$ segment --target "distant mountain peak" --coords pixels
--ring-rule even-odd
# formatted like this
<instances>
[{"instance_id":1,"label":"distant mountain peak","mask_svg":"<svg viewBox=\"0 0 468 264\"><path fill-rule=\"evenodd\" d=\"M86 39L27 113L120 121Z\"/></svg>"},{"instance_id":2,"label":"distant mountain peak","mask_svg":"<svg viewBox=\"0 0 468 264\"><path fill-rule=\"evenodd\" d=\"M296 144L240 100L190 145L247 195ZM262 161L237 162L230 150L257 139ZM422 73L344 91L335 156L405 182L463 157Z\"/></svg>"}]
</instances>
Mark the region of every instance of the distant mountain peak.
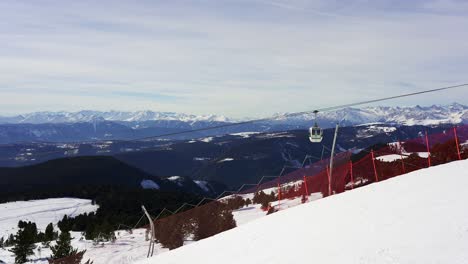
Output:
<instances>
[{"instance_id":1,"label":"distant mountain peak","mask_svg":"<svg viewBox=\"0 0 468 264\"><path fill-rule=\"evenodd\" d=\"M34 124L57 123L77 123L84 122L107 121L137 122L154 121L170 121L193 122L205 121L210 122L232 122L229 118L217 115L198 115L170 112L159 112L148 110L130 112L126 111L118 111L114 110L110 111L106 111L80 110L82 111L72 112L62 111L52 112L46 111L29 113L12 117L0 117L0 123L7 123L16 124L27 123Z\"/></svg>"},{"instance_id":2,"label":"distant mountain peak","mask_svg":"<svg viewBox=\"0 0 468 264\"><path fill-rule=\"evenodd\" d=\"M453 103L448 105L434 105L425 107L420 105L412 106L374 106L359 108L348 107L334 111L322 112L318 113L318 118L323 127L331 127L337 122L341 122L347 125L356 125L377 122L407 125L433 125L443 123L468 123L468 107L459 103ZM59 111L57 112L37 112L10 117L0 117L0 124L38 124L79 123L88 123L104 121L117 122L128 122L135 123L156 121L161 122L177 122L184 123L192 127L200 122L204 122L201 126L210 125L206 123L218 123L235 122L235 120L219 115L199 115L171 112L160 112L148 110L136 111L132 112L126 111L103 111L84 110L76 112ZM276 113L270 121L266 121L261 123L284 124L305 127L314 121L315 117L313 113L308 112L298 115L288 117L288 113Z\"/></svg>"},{"instance_id":3,"label":"distant mountain peak","mask_svg":"<svg viewBox=\"0 0 468 264\"><path fill-rule=\"evenodd\" d=\"M419 105L413 106L398 106L394 107L388 106L374 106L359 108L353 108L349 107L333 111L323 112L319 112L317 116L319 122L324 127L330 127L337 122L343 123L346 125L356 125L376 122L397 124L406 125L435 125L445 123L468 123L468 107L458 103L453 103L449 105L435 105L424 107ZM312 113L306 113L291 117L285 118L283 114L278 113L274 119L276 123L292 123L298 125L302 125L308 122L312 124L315 118Z\"/></svg>"}]
</instances>

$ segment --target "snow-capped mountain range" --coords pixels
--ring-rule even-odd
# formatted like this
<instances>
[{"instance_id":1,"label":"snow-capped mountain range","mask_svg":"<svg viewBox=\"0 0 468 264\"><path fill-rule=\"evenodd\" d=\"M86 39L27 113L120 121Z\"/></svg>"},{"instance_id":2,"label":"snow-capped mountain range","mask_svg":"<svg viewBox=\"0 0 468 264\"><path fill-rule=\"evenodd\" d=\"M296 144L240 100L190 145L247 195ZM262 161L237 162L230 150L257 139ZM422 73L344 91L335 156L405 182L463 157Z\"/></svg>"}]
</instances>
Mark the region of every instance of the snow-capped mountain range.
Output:
<instances>
[{"instance_id":1,"label":"snow-capped mountain range","mask_svg":"<svg viewBox=\"0 0 468 264\"><path fill-rule=\"evenodd\" d=\"M299 115L278 114L273 118L266 121L250 123L245 123L233 126L207 130L207 128L250 119L237 120L215 115L198 115L167 112L142 111L134 112L127 112L111 111L107 112L91 111L81 111L79 112L39 112L9 117L0 117L0 143L31 142L74 142L108 140L130 140L193 130L202 129L203 131L180 134L168 139L188 139L246 132L265 132L286 131L300 129L307 129L313 125L315 117L311 112ZM387 107L347 108L334 111L318 113L318 123L323 128L333 128L338 121L341 126L352 126L379 123L395 126L404 125L408 126L421 125L458 124L463 123L468 125L468 106L455 103L447 106L413 107Z\"/></svg>"},{"instance_id":2,"label":"snow-capped mountain range","mask_svg":"<svg viewBox=\"0 0 468 264\"><path fill-rule=\"evenodd\" d=\"M389 107L383 106L359 108L346 108L335 111L318 113L318 121L326 124L322 126L327 127L329 122L335 123L340 122L346 125L357 125L371 123L381 123L407 125L433 125L447 123L455 124L468 122L468 106L456 103L448 105L435 105L427 107L416 106L410 107ZM278 120L291 124L301 124L305 121L314 120L314 113L308 113L297 116L289 116L286 114L278 114Z\"/></svg>"},{"instance_id":3,"label":"snow-capped mountain range","mask_svg":"<svg viewBox=\"0 0 468 264\"><path fill-rule=\"evenodd\" d=\"M456 103L448 105L435 105L427 107L416 106L410 107L389 107L383 106L359 108L346 108L335 111L325 112L319 113L318 118L327 127L329 123L342 122L348 125L354 125L377 122L407 125L430 125L444 123L466 123L468 120L468 106ZM77 112L39 112L7 117L0 117L0 124L45 124L95 122L105 121L124 122L173 121L190 123L197 122L229 122L244 121L229 118L218 115L199 115L169 112L141 111L130 112L118 111L109 111L107 112L86 110ZM268 122L277 124L302 125L311 123L314 118L314 114L310 113L294 116L289 116L288 113L275 114L275 118Z\"/></svg>"},{"instance_id":4,"label":"snow-capped mountain range","mask_svg":"<svg viewBox=\"0 0 468 264\"><path fill-rule=\"evenodd\" d=\"M197 122L195 121L224 122L229 122L230 120L224 116L210 115L197 115L169 112L141 111L130 112L120 111L110 111L106 112L87 110L76 112L68 112L64 111L56 112L36 112L20 115L8 117L0 117L0 123L19 124L34 124L57 123L76 123L85 122L108 121L136 122L153 121L159 121L163 120L168 121Z\"/></svg>"}]
</instances>

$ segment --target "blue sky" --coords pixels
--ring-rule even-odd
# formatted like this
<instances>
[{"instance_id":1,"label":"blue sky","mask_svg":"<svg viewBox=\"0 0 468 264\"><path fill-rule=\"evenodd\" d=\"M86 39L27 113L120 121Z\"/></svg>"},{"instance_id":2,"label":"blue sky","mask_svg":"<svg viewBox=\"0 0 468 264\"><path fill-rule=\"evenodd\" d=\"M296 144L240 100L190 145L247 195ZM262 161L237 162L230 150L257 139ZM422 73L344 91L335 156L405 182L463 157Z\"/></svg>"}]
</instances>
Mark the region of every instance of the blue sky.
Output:
<instances>
[{"instance_id":1,"label":"blue sky","mask_svg":"<svg viewBox=\"0 0 468 264\"><path fill-rule=\"evenodd\" d=\"M135 1L1 0L0 6L0 115L35 111L76 110L86 109L101 110L143 110L170 111L203 114L215 113L235 117L258 117L280 112L292 112L468 82L468 2L455 0L411 1L265 0ZM444 104L453 102L468 103L467 88L390 102L389 105Z\"/></svg>"}]
</instances>

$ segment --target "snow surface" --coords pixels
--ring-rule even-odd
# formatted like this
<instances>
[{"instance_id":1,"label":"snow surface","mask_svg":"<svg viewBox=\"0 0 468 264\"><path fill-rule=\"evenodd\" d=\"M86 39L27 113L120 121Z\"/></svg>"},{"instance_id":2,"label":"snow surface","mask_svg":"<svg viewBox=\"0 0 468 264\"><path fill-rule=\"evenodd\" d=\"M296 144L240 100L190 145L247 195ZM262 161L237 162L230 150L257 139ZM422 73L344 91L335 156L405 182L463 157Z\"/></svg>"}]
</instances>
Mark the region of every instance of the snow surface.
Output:
<instances>
[{"instance_id":1,"label":"snow surface","mask_svg":"<svg viewBox=\"0 0 468 264\"><path fill-rule=\"evenodd\" d=\"M146 258L148 246L148 241L146 241L146 229L136 229L131 232L120 230L115 232L117 239L115 243L107 242L96 244L89 240L82 239L82 234L79 232L71 232L72 239L71 246L80 250L87 250L83 258L84 261L91 259L94 264L129 264L142 259ZM30 261L26 263L43 264L47 264L48 262L46 258L51 255L51 249L43 247L40 243L37 243L34 251L34 255L29 256ZM7 250L9 249L0 249L0 259L8 263L14 263L14 255ZM165 252L169 249L162 248L158 243L154 249L158 252ZM55 246L55 241L50 244ZM38 250L39 246L42 250Z\"/></svg>"},{"instance_id":2,"label":"snow surface","mask_svg":"<svg viewBox=\"0 0 468 264\"><path fill-rule=\"evenodd\" d=\"M19 220L35 222L39 230L44 230L49 223L55 224L62 219L64 215L73 216L85 213L94 212L98 209L98 205L92 205L91 200L72 198L56 198L52 199L37 200L13 202L0 204L0 236L5 238L11 234L16 234Z\"/></svg>"},{"instance_id":3,"label":"snow surface","mask_svg":"<svg viewBox=\"0 0 468 264\"><path fill-rule=\"evenodd\" d=\"M212 158L206 157L194 157L193 160L196 161L204 161L209 160Z\"/></svg>"},{"instance_id":4,"label":"snow surface","mask_svg":"<svg viewBox=\"0 0 468 264\"><path fill-rule=\"evenodd\" d=\"M194 182L204 191L208 193L209 191L210 193L210 189L209 187L208 182L204 181L196 180Z\"/></svg>"},{"instance_id":5,"label":"snow surface","mask_svg":"<svg viewBox=\"0 0 468 264\"><path fill-rule=\"evenodd\" d=\"M91 259L94 264L106 264L110 263L121 264L128 264L133 263L138 260L142 260L146 258L147 251L149 242L146 239L146 229L135 229L131 233L126 230L119 230L115 232L117 240L113 243L109 242L101 243L96 245L91 241L83 239L81 232L72 232L72 246L81 250L86 250L83 260ZM35 205L42 207L41 211L47 218L43 217L43 223L39 225L39 229L45 229L46 225L51 222L55 224L62 219L63 215L58 214L56 220L54 217L56 212L53 210L65 207L69 207L64 204L60 208L59 203L52 201L57 199L48 199L44 200L30 201L27 206L19 206L29 213L36 211ZM252 205L232 212L238 226L239 226L265 216L266 213L260 209L260 205ZM41 250L36 249L33 256L28 257L32 260L27 263L44 264L48 263L46 259L51 253L50 249L41 247ZM20 217L11 221L2 223L1 227L8 231L18 232L15 228L19 220L27 220L24 218ZM0 249L0 260L10 263L14 263L14 255L7 250L11 248ZM161 254L169 250L156 243L155 250L155 254ZM73 205L72 201L81 199L63 198L69 205ZM85 212L84 206L74 214ZM1 215L8 214L13 214L6 211L0 211ZM186 246L194 241L187 240L185 244ZM87 199L84 204L91 203ZM41 244L35 245L39 248ZM29 219L33 221L37 219Z\"/></svg>"},{"instance_id":6,"label":"snow surface","mask_svg":"<svg viewBox=\"0 0 468 264\"><path fill-rule=\"evenodd\" d=\"M403 151L402 155L396 154L390 154L377 157L375 158L378 160L384 162L390 162L398 160L405 159L410 155L414 153L404 152ZM415 152L419 157L424 158L428 158L429 154L428 152Z\"/></svg>"},{"instance_id":7,"label":"snow surface","mask_svg":"<svg viewBox=\"0 0 468 264\"><path fill-rule=\"evenodd\" d=\"M227 158L223 159L217 162L220 163L229 161L233 161L235 159L231 158Z\"/></svg>"},{"instance_id":8,"label":"snow surface","mask_svg":"<svg viewBox=\"0 0 468 264\"><path fill-rule=\"evenodd\" d=\"M159 190L160 188L160 187L157 183L152 180L142 180L140 184L143 189L154 189Z\"/></svg>"},{"instance_id":9,"label":"snow surface","mask_svg":"<svg viewBox=\"0 0 468 264\"><path fill-rule=\"evenodd\" d=\"M409 156L405 156L397 154L388 154L390 155L385 155L377 157L375 158L378 160L384 162L391 162L393 161L407 158Z\"/></svg>"},{"instance_id":10,"label":"snow surface","mask_svg":"<svg viewBox=\"0 0 468 264\"><path fill-rule=\"evenodd\" d=\"M468 213L466 209L468 178L468 160L464 160L420 170L375 184L370 185L272 214L215 236L139 262L149 264L189 263L202 258L204 264L231 263L266 263L270 264L297 263L423 263L427 264L436 263L468 264Z\"/></svg>"},{"instance_id":11,"label":"snow surface","mask_svg":"<svg viewBox=\"0 0 468 264\"><path fill-rule=\"evenodd\" d=\"M213 139L213 137L208 137L200 139L200 141L207 143L211 142Z\"/></svg>"},{"instance_id":12,"label":"snow surface","mask_svg":"<svg viewBox=\"0 0 468 264\"><path fill-rule=\"evenodd\" d=\"M286 132L281 132L279 133L271 133L259 135L258 138L262 139L275 138L294 138L295 136Z\"/></svg>"},{"instance_id":13,"label":"snow surface","mask_svg":"<svg viewBox=\"0 0 468 264\"><path fill-rule=\"evenodd\" d=\"M229 134L233 136L238 136L244 138L249 138L253 135L259 134L261 132L238 132L240 133L235 133Z\"/></svg>"},{"instance_id":14,"label":"snow surface","mask_svg":"<svg viewBox=\"0 0 468 264\"><path fill-rule=\"evenodd\" d=\"M427 152L417 152L418 156L422 158L428 158L429 157L429 153Z\"/></svg>"}]
</instances>

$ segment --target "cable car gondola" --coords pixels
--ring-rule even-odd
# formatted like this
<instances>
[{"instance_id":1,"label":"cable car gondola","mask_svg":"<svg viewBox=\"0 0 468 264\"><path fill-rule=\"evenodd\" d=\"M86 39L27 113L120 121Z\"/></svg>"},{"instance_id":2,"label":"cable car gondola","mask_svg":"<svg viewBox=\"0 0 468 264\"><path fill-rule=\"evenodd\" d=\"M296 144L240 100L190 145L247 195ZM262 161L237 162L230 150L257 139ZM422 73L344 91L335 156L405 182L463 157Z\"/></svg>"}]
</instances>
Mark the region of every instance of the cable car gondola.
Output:
<instances>
[{"instance_id":1,"label":"cable car gondola","mask_svg":"<svg viewBox=\"0 0 468 264\"><path fill-rule=\"evenodd\" d=\"M314 126L310 127L309 130L309 138L310 142L315 143L319 143L322 141L323 137L323 129L318 126L317 121L317 115L318 111L316 109L313 113L315 114L315 121Z\"/></svg>"}]
</instances>

